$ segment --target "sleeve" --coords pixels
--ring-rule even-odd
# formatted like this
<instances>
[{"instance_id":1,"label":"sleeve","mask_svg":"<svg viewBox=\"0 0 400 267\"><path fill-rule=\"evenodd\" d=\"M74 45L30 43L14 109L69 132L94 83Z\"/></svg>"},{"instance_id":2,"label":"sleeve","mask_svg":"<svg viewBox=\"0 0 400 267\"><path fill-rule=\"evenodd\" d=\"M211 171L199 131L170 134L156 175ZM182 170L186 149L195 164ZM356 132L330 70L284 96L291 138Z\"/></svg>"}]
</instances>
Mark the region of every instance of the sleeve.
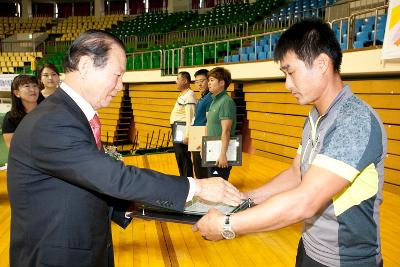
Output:
<instances>
[{"instance_id":1,"label":"sleeve","mask_svg":"<svg viewBox=\"0 0 400 267\"><path fill-rule=\"evenodd\" d=\"M131 217L126 217L126 212L132 204L132 202L118 199L113 199L111 198L108 202L109 206L113 206L113 210L111 218L112 221L121 227L125 229L130 223L132 219Z\"/></svg>"},{"instance_id":2,"label":"sleeve","mask_svg":"<svg viewBox=\"0 0 400 267\"><path fill-rule=\"evenodd\" d=\"M383 149L382 140L382 133L380 129L379 123L370 111L366 112L361 109L356 112L342 112L343 115L337 118L335 125L332 125L324 139L320 153L313 160L312 164L326 169L352 182L357 175L361 171L369 165L376 162L377 158L380 158ZM346 113L351 115L346 117Z\"/></svg>"},{"instance_id":3,"label":"sleeve","mask_svg":"<svg viewBox=\"0 0 400 267\"><path fill-rule=\"evenodd\" d=\"M185 134L185 138L188 138L189 134L189 125L191 125L194 117L196 105L197 100L195 95L193 91L188 97L185 104L185 109L186 123Z\"/></svg>"},{"instance_id":4,"label":"sleeve","mask_svg":"<svg viewBox=\"0 0 400 267\"><path fill-rule=\"evenodd\" d=\"M18 125L15 121L15 120L12 119L10 115L10 112L7 112L3 119L2 126L2 133L14 133Z\"/></svg>"},{"instance_id":5,"label":"sleeve","mask_svg":"<svg viewBox=\"0 0 400 267\"><path fill-rule=\"evenodd\" d=\"M235 104L233 101L234 100L230 101L230 99L227 99L227 101L224 101L221 106L219 112L219 119L222 120L234 120L235 112L232 112L236 109Z\"/></svg>"},{"instance_id":6,"label":"sleeve","mask_svg":"<svg viewBox=\"0 0 400 267\"><path fill-rule=\"evenodd\" d=\"M189 189L189 181L180 177L163 174L152 170L139 168L132 166L126 166L121 162L110 157L96 147L89 127L80 120L68 115L64 112L60 114L55 112L47 114L37 121L31 135L29 155L35 163L35 167L43 173L66 181L77 186L119 199L138 201L173 210L183 211Z\"/></svg>"},{"instance_id":7,"label":"sleeve","mask_svg":"<svg viewBox=\"0 0 400 267\"><path fill-rule=\"evenodd\" d=\"M186 105L185 108L186 121L185 134L185 138L188 138L189 134L189 125L191 125L194 117L195 109L195 105Z\"/></svg>"}]
</instances>

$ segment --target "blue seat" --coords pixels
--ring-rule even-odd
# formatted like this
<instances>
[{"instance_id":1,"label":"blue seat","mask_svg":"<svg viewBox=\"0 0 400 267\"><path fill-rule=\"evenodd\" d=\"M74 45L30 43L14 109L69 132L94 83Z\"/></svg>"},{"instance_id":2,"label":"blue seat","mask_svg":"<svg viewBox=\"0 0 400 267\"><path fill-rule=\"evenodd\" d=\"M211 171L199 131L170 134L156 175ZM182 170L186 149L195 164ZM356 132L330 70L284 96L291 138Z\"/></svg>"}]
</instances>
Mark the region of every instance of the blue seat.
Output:
<instances>
[{"instance_id":1,"label":"blue seat","mask_svg":"<svg viewBox=\"0 0 400 267\"><path fill-rule=\"evenodd\" d=\"M261 46L265 46L267 44L267 40L265 39L260 39L259 44Z\"/></svg>"},{"instance_id":2,"label":"blue seat","mask_svg":"<svg viewBox=\"0 0 400 267\"><path fill-rule=\"evenodd\" d=\"M368 17L364 19L364 23L362 24L366 25L370 25L372 27L375 23L375 16L372 16Z\"/></svg>"},{"instance_id":3,"label":"blue seat","mask_svg":"<svg viewBox=\"0 0 400 267\"><path fill-rule=\"evenodd\" d=\"M256 52L258 53L259 52L263 52L263 46L256 46Z\"/></svg>"},{"instance_id":4,"label":"blue seat","mask_svg":"<svg viewBox=\"0 0 400 267\"><path fill-rule=\"evenodd\" d=\"M241 54L240 56L240 60L243 62L247 62L249 59L249 55L247 54Z\"/></svg>"},{"instance_id":5,"label":"blue seat","mask_svg":"<svg viewBox=\"0 0 400 267\"><path fill-rule=\"evenodd\" d=\"M266 60L267 58L267 53L265 52L259 52L258 55L258 60Z\"/></svg>"},{"instance_id":6,"label":"blue seat","mask_svg":"<svg viewBox=\"0 0 400 267\"><path fill-rule=\"evenodd\" d=\"M356 19L354 23L354 32L356 33L361 31L361 26L364 24L363 19Z\"/></svg>"},{"instance_id":7,"label":"blue seat","mask_svg":"<svg viewBox=\"0 0 400 267\"><path fill-rule=\"evenodd\" d=\"M355 41L353 44L353 48L358 48L356 49L360 48L363 48L364 46L364 41Z\"/></svg>"},{"instance_id":8,"label":"blue seat","mask_svg":"<svg viewBox=\"0 0 400 267\"><path fill-rule=\"evenodd\" d=\"M239 55L232 55L231 58L231 62L239 62Z\"/></svg>"},{"instance_id":9,"label":"blue seat","mask_svg":"<svg viewBox=\"0 0 400 267\"><path fill-rule=\"evenodd\" d=\"M386 26L386 22L378 22L377 27L376 27L378 31L385 31Z\"/></svg>"},{"instance_id":10,"label":"blue seat","mask_svg":"<svg viewBox=\"0 0 400 267\"><path fill-rule=\"evenodd\" d=\"M248 47L246 47L246 52L247 54L254 53L254 47L252 46Z\"/></svg>"},{"instance_id":11,"label":"blue seat","mask_svg":"<svg viewBox=\"0 0 400 267\"><path fill-rule=\"evenodd\" d=\"M267 35L263 36L261 40L265 41L265 44L269 44L270 40L270 35Z\"/></svg>"},{"instance_id":12,"label":"blue seat","mask_svg":"<svg viewBox=\"0 0 400 267\"><path fill-rule=\"evenodd\" d=\"M256 57L254 53L250 53L249 56L249 61L255 61L256 59Z\"/></svg>"},{"instance_id":13,"label":"blue seat","mask_svg":"<svg viewBox=\"0 0 400 267\"><path fill-rule=\"evenodd\" d=\"M238 54L243 54L247 52L247 51L245 47L241 47L242 48L239 48L238 52L240 53Z\"/></svg>"},{"instance_id":14,"label":"blue seat","mask_svg":"<svg viewBox=\"0 0 400 267\"><path fill-rule=\"evenodd\" d=\"M264 52L268 52L268 54L270 50L270 46L269 45L265 45L267 46L264 46L263 50Z\"/></svg>"},{"instance_id":15,"label":"blue seat","mask_svg":"<svg viewBox=\"0 0 400 267\"><path fill-rule=\"evenodd\" d=\"M385 31L383 30L377 30L376 35L376 41L382 42L383 44L384 36ZM374 29L371 33L371 40L373 40L375 32Z\"/></svg>"},{"instance_id":16,"label":"blue seat","mask_svg":"<svg viewBox=\"0 0 400 267\"><path fill-rule=\"evenodd\" d=\"M380 23L382 22L386 24L387 18L387 14L382 14L384 15L379 15L377 20L379 24Z\"/></svg>"},{"instance_id":17,"label":"blue seat","mask_svg":"<svg viewBox=\"0 0 400 267\"><path fill-rule=\"evenodd\" d=\"M348 22L347 21L343 21L342 24L342 35L343 33L347 34Z\"/></svg>"},{"instance_id":18,"label":"blue seat","mask_svg":"<svg viewBox=\"0 0 400 267\"><path fill-rule=\"evenodd\" d=\"M361 32L369 32L369 33L373 30L373 26L369 24L365 24L361 26Z\"/></svg>"},{"instance_id":19,"label":"blue seat","mask_svg":"<svg viewBox=\"0 0 400 267\"><path fill-rule=\"evenodd\" d=\"M360 41L364 42L370 40L369 37L369 33L367 32L357 32L356 35L356 41Z\"/></svg>"},{"instance_id":20,"label":"blue seat","mask_svg":"<svg viewBox=\"0 0 400 267\"><path fill-rule=\"evenodd\" d=\"M226 63L230 62L230 56L224 56L224 63Z\"/></svg>"},{"instance_id":21,"label":"blue seat","mask_svg":"<svg viewBox=\"0 0 400 267\"><path fill-rule=\"evenodd\" d=\"M272 45L275 45L279 39L281 34L282 33L276 33L272 34L271 40L272 39L271 41Z\"/></svg>"}]
</instances>

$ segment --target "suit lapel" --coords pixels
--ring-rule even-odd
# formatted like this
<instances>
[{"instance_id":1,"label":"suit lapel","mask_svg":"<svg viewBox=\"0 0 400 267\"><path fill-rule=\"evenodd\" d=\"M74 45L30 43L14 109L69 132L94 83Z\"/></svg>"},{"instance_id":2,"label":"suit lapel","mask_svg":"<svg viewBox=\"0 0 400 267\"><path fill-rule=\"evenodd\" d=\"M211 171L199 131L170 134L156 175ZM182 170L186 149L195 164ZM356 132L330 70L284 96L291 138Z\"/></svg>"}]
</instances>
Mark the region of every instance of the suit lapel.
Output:
<instances>
[{"instance_id":1,"label":"suit lapel","mask_svg":"<svg viewBox=\"0 0 400 267\"><path fill-rule=\"evenodd\" d=\"M88 120L84 113L76 103L63 89L59 87L49 98L51 97L55 100L61 104L63 104L70 112L75 117L84 124L86 129L88 130L88 135L89 133L92 137L94 145L96 145L96 141L94 136L90 125ZM101 148L102 152L105 149Z\"/></svg>"}]
</instances>

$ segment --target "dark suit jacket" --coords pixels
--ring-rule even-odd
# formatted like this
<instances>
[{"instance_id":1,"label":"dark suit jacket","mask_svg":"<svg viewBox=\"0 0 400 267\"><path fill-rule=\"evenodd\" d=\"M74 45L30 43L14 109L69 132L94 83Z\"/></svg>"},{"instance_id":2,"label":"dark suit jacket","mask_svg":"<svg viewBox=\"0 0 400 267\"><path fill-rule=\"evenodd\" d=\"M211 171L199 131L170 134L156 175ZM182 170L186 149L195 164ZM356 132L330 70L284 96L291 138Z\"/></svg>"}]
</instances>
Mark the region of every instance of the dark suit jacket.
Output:
<instances>
[{"instance_id":1,"label":"dark suit jacket","mask_svg":"<svg viewBox=\"0 0 400 267\"><path fill-rule=\"evenodd\" d=\"M24 118L13 136L8 163L8 190L11 208L10 266L91 266L95 267L106 266L114 266L110 222L115 204L125 200L134 200L178 211L183 210L189 187L187 179L181 177L166 175L153 171L124 165L123 163L111 158L97 149L92 131L84 114L73 100L60 88Z\"/></svg>"}]
</instances>

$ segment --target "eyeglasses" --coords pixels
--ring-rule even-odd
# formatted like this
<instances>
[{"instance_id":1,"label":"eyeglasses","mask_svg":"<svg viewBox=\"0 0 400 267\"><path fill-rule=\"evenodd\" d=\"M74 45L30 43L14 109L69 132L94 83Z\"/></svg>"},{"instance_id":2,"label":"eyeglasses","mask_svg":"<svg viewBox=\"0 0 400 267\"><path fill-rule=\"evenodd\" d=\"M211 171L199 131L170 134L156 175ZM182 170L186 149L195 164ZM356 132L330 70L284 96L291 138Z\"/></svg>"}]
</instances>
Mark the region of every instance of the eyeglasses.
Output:
<instances>
[{"instance_id":1,"label":"eyeglasses","mask_svg":"<svg viewBox=\"0 0 400 267\"><path fill-rule=\"evenodd\" d=\"M205 82L206 81L208 80L206 79L198 79L200 80L195 80L195 82L196 84Z\"/></svg>"}]
</instances>

